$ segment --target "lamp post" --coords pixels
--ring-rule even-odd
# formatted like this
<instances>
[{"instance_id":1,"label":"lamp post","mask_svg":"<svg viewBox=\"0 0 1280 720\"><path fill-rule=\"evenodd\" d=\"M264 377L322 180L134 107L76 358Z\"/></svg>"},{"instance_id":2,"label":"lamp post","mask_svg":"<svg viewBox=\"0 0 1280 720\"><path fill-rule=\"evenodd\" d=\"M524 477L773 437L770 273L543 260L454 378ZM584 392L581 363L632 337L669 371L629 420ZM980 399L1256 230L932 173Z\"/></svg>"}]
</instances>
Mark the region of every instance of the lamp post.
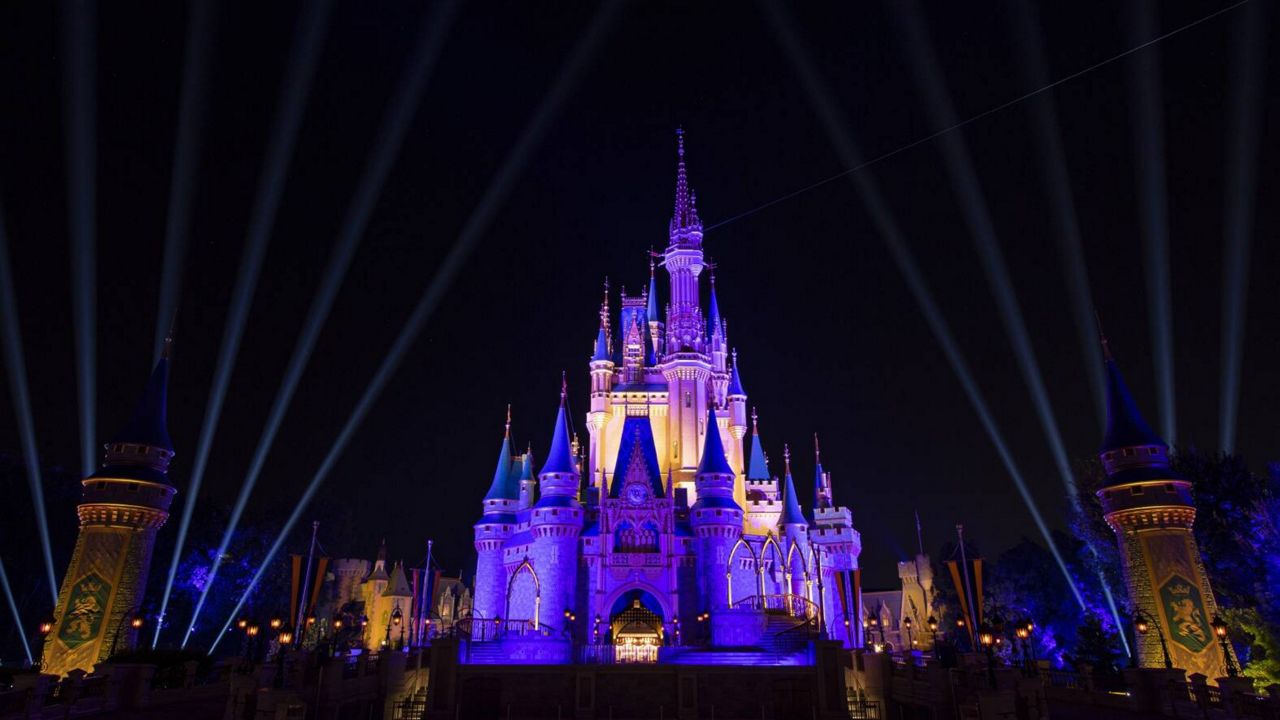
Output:
<instances>
[{"instance_id":1,"label":"lamp post","mask_svg":"<svg viewBox=\"0 0 1280 720\"><path fill-rule=\"evenodd\" d=\"M996 637L989 625L983 625L979 630L978 638L979 642L986 652L988 663L988 678L990 687L993 691L997 688L997 684L994 663L994 648Z\"/></svg>"},{"instance_id":2,"label":"lamp post","mask_svg":"<svg viewBox=\"0 0 1280 720\"><path fill-rule=\"evenodd\" d=\"M277 636L278 645L276 655L277 665L276 674L274 680L274 687L279 689L284 687L285 662L285 655L288 648L292 643L294 638L294 633L288 629L282 629Z\"/></svg>"},{"instance_id":3,"label":"lamp post","mask_svg":"<svg viewBox=\"0 0 1280 720\"><path fill-rule=\"evenodd\" d=\"M937 637L937 632L939 627L939 623L936 617L930 615L926 620L926 624L931 634L932 646L933 644L935 656L936 655Z\"/></svg>"},{"instance_id":4,"label":"lamp post","mask_svg":"<svg viewBox=\"0 0 1280 720\"><path fill-rule=\"evenodd\" d=\"M1015 626L1015 637L1021 644L1022 661L1024 673L1029 676L1032 674L1032 665L1030 657L1030 636L1034 626L1031 621L1026 620L1019 623Z\"/></svg>"},{"instance_id":5,"label":"lamp post","mask_svg":"<svg viewBox=\"0 0 1280 720\"><path fill-rule=\"evenodd\" d=\"M1215 615L1211 622L1211 626L1219 641L1227 673L1229 677L1237 677L1238 671L1229 651L1227 643L1228 627L1226 623L1219 615Z\"/></svg>"},{"instance_id":6,"label":"lamp post","mask_svg":"<svg viewBox=\"0 0 1280 720\"><path fill-rule=\"evenodd\" d=\"M908 652L914 650L915 643L914 638L912 633L913 621L911 617L908 616L903 618L902 624L907 633L907 648Z\"/></svg>"},{"instance_id":7,"label":"lamp post","mask_svg":"<svg viewBox=\"0 0 1280 720\"><path fill-rule=\"evenodd\" d=\"M1173 664L1168 649L1162 628L1156 618L1139 609L1135 615L1135 628L1138 634L1145 635L1150 631L1152 626L1154 625L1159 640L1166 669L1173 669ZM1137 659L1136 652L1133 658L1136 667Z\"/></svg>"}]
</instances>

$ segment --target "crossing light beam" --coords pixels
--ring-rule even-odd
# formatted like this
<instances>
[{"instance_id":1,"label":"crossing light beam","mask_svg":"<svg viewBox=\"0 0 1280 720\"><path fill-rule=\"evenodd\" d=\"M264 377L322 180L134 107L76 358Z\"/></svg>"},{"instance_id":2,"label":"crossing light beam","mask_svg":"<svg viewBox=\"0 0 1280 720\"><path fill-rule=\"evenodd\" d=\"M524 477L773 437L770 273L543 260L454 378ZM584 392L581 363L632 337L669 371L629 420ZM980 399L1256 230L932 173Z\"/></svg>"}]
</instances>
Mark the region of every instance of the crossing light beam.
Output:
<instances>
[{"instance_id":1,"label":"crossing light beam","mask_svg":"<svg viewBox=\"0 0 1280 720\"><path fill-rule=\"evenodd\" d=\"M96 464L96 242L96 71L94 64L96 49L96 0L70 0L63 19L63 42L66 59L64 85L64 120L66 128L69 232L71 241L72 308L76 356L76 369L81 447L82 476L87 477L94 472Z\"/></svg>"},{"instance_id":2,"label":"crossing light beam","mask_svg":"<svg viewBox=\"0 0 1280 720\"><path fill-rule=\"evenodd\" d=\"M1270 3L1254 1L1237 19L1237 41L1232 45L1229 120L1226 181L1224 185L1224 204L1225 208L1220 397L1220 451L1233 453L1236 445L1241 366L1242 362L1250 248L1253 231L1257 193L1258 147L1262 105L1261 92L1264 84L1265 28L1269 26Z\"/></svg>"},{"instance_id":3,"label":"crossing light beam","mask_svg":"<svg viewBox=\"0 0 1280 720\"><path fill-rule=\"evenodd\" d=\"M230 615L216 636L209 650L210 655L223 637L299 519L392 376L496 214L607 32L615 21L622 5L621 0L609 0L598 7L590 24L576 43L555 79L464 225L449 252L440 264L432 279L337 437Z\"/></svg>"},{"instance_id":4,"label":"crossing light beam","mask_svg":"<svg viewBox=\"0 0 1280 720\"><path fill-rule=\"evenodd\" d=\"M1165 142L1159 48L1149 47L1132 57L1129 67L1135 97L1131 119L1137 161L1135 165L1140 225L1143 233L1144 265L1153 359L1156 374L1157 402L1164 439L1172 446L1176 444L1176 416L1174 388L1172 302L1171 298L1168 223L1168 197L1164 148ZM1155 3L1151 0L1140 0L1130 5L1130 26L1136 40L1143 40L1158 35Z\"/></svg>"},{"instance_id":5,"label":"crossing light beam","mask_svg":"<svg viewBox=\"0 0 1280 720\"><path fill-rule=\"evenodd\" d=\"M234 506L214 557L221 558L226 552L274 442L275 438L347 272L352 257L365 231L378 197L391 171L456 13L459 3L451 0L429 17L406 67L398 90L388 106L377 134L376 144L359 180L356 193L349 206L322 280L308 313ZM215 559L181 643L186 648L217 575L218 565Z\"/></svg>"},{"instance_id":6,"label":"crossing light beam","mask_svg":"<svg viewBox=\"0 0 1280 720\"><path fill-rule=\"evenodd\" d=\"M3 212L0 207L0 322L3 326L5 363L23 451L23 462L27 477L52 603L51 607L56 607L59 587L54 570L48 525L29 389L18 317L11 261Z\"/></svg>"},{"instance_id":7,"label":"crossing light beam","mask_svg":"<svg viewBox=\"0 0 1280 720\"><path fill-rule=\"evenodd\" d=\"M1085 604L1018 467L957 343L878 185L866 170L849 175L889 252L921 309L930 329L941 348L1026 507L1060 569L1073 595L1082 608ZM770 25L793 67L841 160L848 167L862 166L862 155L843 121L835 99L806 50L791 17L780 3L763 0L762 4L772 21Z\"/></svg>"},{"instance_id":8,"label":"crossing light beam","mask_svg":"<svg viewBox=\"0 0 1280 720\"><path fill-rule=\"evenodd\" d=\"M20 637L28 664L34 663L30 646L26 636L24 624L20 615L2 559L0 559L0 586L3 590L8 605L14 620L17 633Z\"/></svg>"},{"instance_id":9,"label":"crossing light beam","mask_svg":"<svg viewBox=\"0 0 1280 720\"><path fill-rule=\"evenodd\" d=\"M184 75L179 103L177 136L175 142L166 227L153 356L159 358L165 339L172 330L176 309L182 286L191 220L191 210L195 171L202 143L210 61L217 16L215 0L197 0L190 5L184 57Z\"/></svg>"},{"instance_id":10,"label":"crossing light beam","mask_svg":"<svg viewBox=\"0 0 1280 720\"><path fill-rule=\"evenodd\" d=\"M188 488L181 516L152 644L153 649L158 642L191 520L210 453L212 443L235 363L251 303L285 186L287 172L293 153L327 25L331 2L303 6L299 22L303 31L294 43L281 88L281 102L269 135L239 269L228 312L214 376L198 441Z\"/></svg>"}]
</instances>

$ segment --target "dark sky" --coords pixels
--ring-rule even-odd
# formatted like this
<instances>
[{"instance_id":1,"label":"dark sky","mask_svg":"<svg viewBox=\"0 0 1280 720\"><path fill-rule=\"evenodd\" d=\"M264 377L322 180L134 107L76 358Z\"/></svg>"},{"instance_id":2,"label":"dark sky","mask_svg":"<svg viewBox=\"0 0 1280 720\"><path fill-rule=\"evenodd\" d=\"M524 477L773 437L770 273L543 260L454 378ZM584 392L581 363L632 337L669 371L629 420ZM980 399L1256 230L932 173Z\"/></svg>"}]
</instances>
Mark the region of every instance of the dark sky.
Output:
<instances>
[{"instance_id":1,"label":"dark sky","mask_svg":"<svg viewBox=\"0 0 1280 720\"><path fill-rule=\"evenodd\" d=\"M444 566L472 570L471 526L490 479L507 402L514 406L514 438L545 456L562 368L581 413L602 277L636 291L646 279L646 249L664 246L674 184L674 128L687 128L690 178L709 226L838 172L841 164L772 30L753 4L644 2L627 7L569 96L480 242L306 515L322 519L321 538L331 553L371 555L384 535L394 556L418 563L430 537ZM915 548L912 508L919 508L927 548L936 549L961 521L990 554L1036 532L1004 469L850 183L840 180L706 233L706 251L718 262L719 297L770 454L779 460L784 440L797 447L799 479L811 478L810 436L819 431L838 501L853 509L869 585L892 583L893 562ZM592 15L584 3L513 3L465 6L449 37L254 496L250 521L278 523L287 515L465 221ZM334 14L197 508L196 532L215 538L221 527L207 520L234 499L382 114L421 22L417 3L339 3ZM101 4L97 25L98 441L124 421L151 363L187 19L182 3ZM49 3L5 3L0 20L0 179L42 464L80 467L71 297L60 9ZM220 8L171 382L170 426L178 452L172 477L183 500L288 48L302 3L231 3ZM1144 50L1162 58L1179 441L1215 450L1218 440L1223 234L1231 45L1240 37L1237 9ZM1046 516L1061 528L1065 503L1049 451L935 141L921 144L872 167ZM1094 295L1130 386L1158 427L1133 152L1131 56L1054 88ZM1028 102L964 127L1069 455L1092 454L1101 435L1072 315ZM797 23L865 155L878 156L933 133L890 4L849 3L798 7ZM1276 457L1277 243L1279 73L1266 72L1237 448L1257 467ZM972 116L1029 91L1006 3L929 3L923 10L959 116ZM1129 48L1125 5L1047 2L1039 9L1052 78L1063 77ZM8 491L0 550L19 584L38 582L29 495L19 476ZM75 490L49 489L61 573L73 538ZM1218 2L1160 3L1160 28L1178 28L1225 5ZM0 390L0 450L17 455L20 444L8 385ZM176 522L163 531L152 576L164 576ZM288 548L306 543L302 527Z\"/></svg>"}]
</instances>

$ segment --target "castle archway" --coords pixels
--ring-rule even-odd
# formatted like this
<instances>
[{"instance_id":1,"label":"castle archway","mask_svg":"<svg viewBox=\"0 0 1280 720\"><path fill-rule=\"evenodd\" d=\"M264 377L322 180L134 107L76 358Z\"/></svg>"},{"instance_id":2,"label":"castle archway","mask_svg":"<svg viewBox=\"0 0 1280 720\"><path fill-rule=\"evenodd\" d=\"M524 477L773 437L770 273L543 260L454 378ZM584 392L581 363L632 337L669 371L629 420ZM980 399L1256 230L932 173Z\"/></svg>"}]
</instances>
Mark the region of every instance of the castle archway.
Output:
<instances>
[{"instance_id":1,"label":"castle archway","mask_svg":"<svg viewBox=\"0 0 1280 720\"><path fill-rule=\"evenodd\" d=\"M611 606L608 624L609 638L613 645L615 661L622 663L657 663L660 646L664 645L665 635L664 621L665 611L662 603L656 595L644 589L630 588L617 594Z\"/></svg>"}]
</instances>

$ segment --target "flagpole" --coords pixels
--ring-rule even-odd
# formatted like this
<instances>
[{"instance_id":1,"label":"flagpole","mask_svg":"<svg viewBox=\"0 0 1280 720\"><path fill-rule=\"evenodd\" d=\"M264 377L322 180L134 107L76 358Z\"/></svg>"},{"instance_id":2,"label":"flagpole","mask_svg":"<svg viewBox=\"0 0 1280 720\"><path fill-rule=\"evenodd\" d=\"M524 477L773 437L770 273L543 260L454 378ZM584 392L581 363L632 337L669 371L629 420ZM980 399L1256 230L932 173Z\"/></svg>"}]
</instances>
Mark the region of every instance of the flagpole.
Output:
<instances>
[{"instance_id":1,"label":"flagpole","mask_svg":"<svg viewBox=\"0 0 1280 720\"><path fill-rule=\"evenodd\" d=\"M976 619L978 612L974 605L974 598L970 584L969 568L967 559L963 537L963 525L957 523L956 528L959 540L959 547L962 561L963 575L966 594L970 611L970 616L968 619L971 637L978 629L975 625Z\"/></svg>"},{"instance_id":2,"label":"flagpole","mask_svg":"<svg viewBox=\"0 0 1280 720\"><path fill-rule=\"evenodd\" d=\"M421 585L418 620L419 645L425 645L427 632L426 622L429 617L428 610L432 600L430 593L431 583L431 571L433 540L429 539L426 559Z\"/></svg>"},{"instance_id":3,"label":"flagpole","mask_svg":"<svg viewBox=\"0 0 1280 720\"><path fill-rule=\"evenodd\" d=\"M296 618L295 633L299 646L302 644L305 619L304 614L308 601L312 564L316 547L319 521L313 521L313 529L306 567L304 573L302 590Z\"/></svg>"}]
</instances>

